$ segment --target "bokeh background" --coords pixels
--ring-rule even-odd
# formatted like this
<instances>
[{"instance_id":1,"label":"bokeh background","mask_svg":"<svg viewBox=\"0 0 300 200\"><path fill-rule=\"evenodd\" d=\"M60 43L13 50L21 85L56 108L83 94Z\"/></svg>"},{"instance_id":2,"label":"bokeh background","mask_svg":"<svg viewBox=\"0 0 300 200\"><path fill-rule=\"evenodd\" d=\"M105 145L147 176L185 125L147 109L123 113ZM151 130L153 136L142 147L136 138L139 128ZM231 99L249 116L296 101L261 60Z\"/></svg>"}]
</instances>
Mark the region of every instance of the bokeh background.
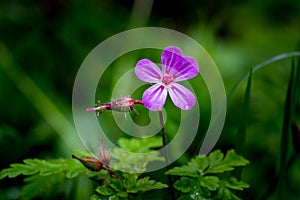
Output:
<instances>
[{"instance_id":1,"label":"bokeh background","mask_svg":"<svg viewBox=\"0 0 300 200\"><path fill-rule=\"evenodd\" d=\"M28 0L1 0L0 5L0 158L0 169L8 167L10 163L21 162L26 158L62 158L70 156L73 149L64 142L76 140L71 109L73 83L80 65L89 52L102 41L113 35L131 28L150 26L170 28L188 35L198 41L207 51L215 61L223 77L227 93L229 93L234 85L250 68L277 54L300 50L300 0L187 0L160 1L150 0L42 0L38 1ZM274 179L277 169L280 145L280 136L283 114L284 97L288 83L291 59L286 59L267 66L254 73L252 89L248 130L245 153L251 164L244 169L242 179L250 184L250 188L243 193L244 199L257 199L262 196ZM229 100L225 128L216 147L225 150L235 147L235 141L242 103L245 84L242 84ZM288 173L289 199L296 199L300 194L300 159L296 158ZM0 199L16 199L23 177L13 179L5 179L0 181ZM210 103L207 90L200 88L197 95L200 102L201 112L201 120L199 134L204 133L209 123L210 111ZM115 73L112 66L103 79L104 88L95 95L109 102L113 87ZM92 186L83 180L78 180L84 189L77 191L73 198L86 197L92 193ZM61 191L57 191L64 200L69 195L70 191L65 185ZM200 146L196 141L189 150L188 155L195 155ZM113 121L107 118L106 127L113 126ZM179 160L177 164L187 162L187 156ZM126 57L117 64L126 65ZM172 114L178 112L175 108L170 107ZM154 56L159 59L159 52L155 51Z\"/></svg>"}]
</instances>

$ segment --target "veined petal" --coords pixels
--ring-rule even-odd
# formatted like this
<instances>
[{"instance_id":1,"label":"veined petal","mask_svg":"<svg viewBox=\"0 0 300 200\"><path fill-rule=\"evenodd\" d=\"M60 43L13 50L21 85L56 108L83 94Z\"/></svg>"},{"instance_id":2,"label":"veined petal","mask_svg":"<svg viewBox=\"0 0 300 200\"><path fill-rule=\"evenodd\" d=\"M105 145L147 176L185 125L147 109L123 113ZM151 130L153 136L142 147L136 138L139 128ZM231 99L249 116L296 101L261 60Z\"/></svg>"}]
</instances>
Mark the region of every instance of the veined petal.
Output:
<instances>
[{"instance_id":1,"label":"veined petal","mask_svg":"<svg viewBox=\"0 0 300 200\"><path fill-rule=\"evenodd\" d=\"M181 59L183 56L182 52L178 47L172 46L168 46L170 47L166 47L163 51L161 57L162 66L162 70L163 74L170 74L170 73L172 70L173 66L175 66L179 64L181 64L177 62L182 60Z\"/></svg>"},{"instance_id":2,"label":"veined petal","mask_svg":"<svg viewBox=\"0 0 300 200\"><path fill-rule=\"evenodd\" d=\"M163 51L162 56L162 68L163 74L168 74L169 76L173 76L175 82L180 81L186 80L194 77L198 74L199 70L199 66L194 58L188 56L184 56L179 48L171 46L172 47L168 47Z\"/></svg>"},{"instance_id":3,"label":"veined petal","mask_svg":"<svg viewBox=\"0 0 300 200\"><path fill-rule=\"evenodd\" d=\"M186 57L183 57L183 61L182 61L180 66L175 66L174 68L174 72L173 76L175 77L174 80L176 82L185 80L190 79L196 76L199 72L199 67L196 60L193 58L188 56L184 56Z\"/></svg>"},{"instance_id":4,"label":"veined petal","mask_svg":"<svg viewBox=\"0 0 300 200\"><path fill-rule=\"evenodd\" d=\"M142 99L145 107L149 109L150 110L155 111L162 110L162 108L165 103L167 95L167 90L164 85L159 84L155 84L146 90L143 94Z\"/></svg>"},{"instance_id":5,"label":"veined petal","mask_svg":"<svg viewBox=\"0 0 300 200\"><path fill-rule=\"evenodd\" d=\"M143 81L151 83L158 83L162 76L162 73L159 67L151 61L148 59L143 59L137 62L135 69L135 72L138 78L142 80Z\"/></svg>"},{"instance_id":6,"label":"veined petal","mask_svg":"<svg viewBox=\"0 0 300 200\"><path fill-rule=\"evenodd\" d=\"M189 110L193 107L195 103L195 99L196 99L193 93L185 87L177 83L173 83L171 87L168 88L168 91L173 102L176 106L183 110Z\"/></svg>"}]
</instances>

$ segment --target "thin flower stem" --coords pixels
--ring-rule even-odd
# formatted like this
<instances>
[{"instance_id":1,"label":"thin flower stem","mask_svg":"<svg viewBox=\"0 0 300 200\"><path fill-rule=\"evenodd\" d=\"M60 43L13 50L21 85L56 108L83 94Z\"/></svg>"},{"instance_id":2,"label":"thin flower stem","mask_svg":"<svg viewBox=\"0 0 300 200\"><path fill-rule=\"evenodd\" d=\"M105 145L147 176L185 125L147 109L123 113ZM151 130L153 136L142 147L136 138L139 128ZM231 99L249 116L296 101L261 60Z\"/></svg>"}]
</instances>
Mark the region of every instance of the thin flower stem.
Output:
<instances>
[{"instance_id":1,"label":"thin flower stem","mask_svg":"<svg viewBox=\"0 0 300 200\"><path fill-rule=\"evenodd\" d=\"M133 100L134 104L137 104L144 105L143 101L139 100Z\"/></svg>"},{"instance_id":2,"label":"thin flower stem","mask_svg":"<svg viewBox=\"0 0 300 200\"><path fill-rule=\"evenodd\" d=\"M163 147L165 147L167 144L167 137L164 126L164 120L162 111L158 111L159 115L160 123L161 127L161 131ZM169 175L167 175L168 178L169 188L171 195L172 200L176 200L175 195L173 184L172 177ZM165 161L167 172L170 168L169 167L169 160L166 148L163 148L163 152L165 159Z\"/></svg>"}]
</instances>

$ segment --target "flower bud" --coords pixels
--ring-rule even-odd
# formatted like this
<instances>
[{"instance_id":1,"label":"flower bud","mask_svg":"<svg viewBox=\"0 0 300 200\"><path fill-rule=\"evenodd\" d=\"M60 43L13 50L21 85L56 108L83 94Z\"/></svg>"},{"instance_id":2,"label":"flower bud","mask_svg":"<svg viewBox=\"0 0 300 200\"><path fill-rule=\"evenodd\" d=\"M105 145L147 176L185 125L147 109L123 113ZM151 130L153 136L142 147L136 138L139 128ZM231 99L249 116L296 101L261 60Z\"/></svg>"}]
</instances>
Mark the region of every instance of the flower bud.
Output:
<instances>
[{"instance_id":1,"label":"flower bud","mask_svg":"<svg viewBox=\"0 0 300 200\"><path fill-rule=\"evenodd\" d=\"M72 155L72 158L74 158L78 160L87 168L92 171L100 171L102 169L103 165L101 161L95 158L89 157L83 157L79 158L74 155Z\"/></svg>"},{"instance_id":2,"label":"flower bud","mask_svg":"<svg viewBox=\"0 0 300 200\"><path fill-rule=\"evenodd\" d=\"M134 106L134 101L130 96L126 96L115 100L110 103L111 104L111 108L110 109L115 111L122 112L129 112L133 110Z\"/></svg>"}]
</instances>

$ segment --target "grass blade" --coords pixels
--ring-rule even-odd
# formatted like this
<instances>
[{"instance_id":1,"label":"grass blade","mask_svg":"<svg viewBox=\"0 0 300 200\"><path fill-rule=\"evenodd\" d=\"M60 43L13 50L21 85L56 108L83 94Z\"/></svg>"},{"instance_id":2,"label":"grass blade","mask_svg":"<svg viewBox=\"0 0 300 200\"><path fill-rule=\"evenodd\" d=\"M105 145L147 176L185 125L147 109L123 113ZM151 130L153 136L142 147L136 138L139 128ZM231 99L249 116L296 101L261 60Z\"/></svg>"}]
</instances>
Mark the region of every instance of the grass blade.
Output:
<instances>
[{"instance_id":1,"label":"grass blade","mask_svg":"<svg viewBox=\"0 0 300 200\"><path fill-rule=\"evenodd\" d=\"M236 145L236 150L238 154L242 155L244 152L244 148L246 137L247 128L249 112L250 98L251 89L252 79L252 68L249 73L249 75L245 92L244 97L244 102L243 104L241 116L238 129Z\"/></svg>"},{"instance_id":2,"label":"grass blade","mask_svg":"<svg viewBox=\"0 0 300 200\"><path fill-rule=\"evenodd\" d=\"M283 121L281 135L281 145L279 162L278 183L278 196L277 196L279 200L284 199L286 199L287 192L286 181L287 169L289 149L289 143L291 132L291 128L293 117L294 108L296 100L295 97L296 97L295 93L297 81L296 81L298 74L296 77L295 72L295 63L292 59L292 63L289 83L286 95ZM297 73L299 73L299 69L297 69ZM299 67L299 62L298 65Z\"/></svg>"}]
</instances>

